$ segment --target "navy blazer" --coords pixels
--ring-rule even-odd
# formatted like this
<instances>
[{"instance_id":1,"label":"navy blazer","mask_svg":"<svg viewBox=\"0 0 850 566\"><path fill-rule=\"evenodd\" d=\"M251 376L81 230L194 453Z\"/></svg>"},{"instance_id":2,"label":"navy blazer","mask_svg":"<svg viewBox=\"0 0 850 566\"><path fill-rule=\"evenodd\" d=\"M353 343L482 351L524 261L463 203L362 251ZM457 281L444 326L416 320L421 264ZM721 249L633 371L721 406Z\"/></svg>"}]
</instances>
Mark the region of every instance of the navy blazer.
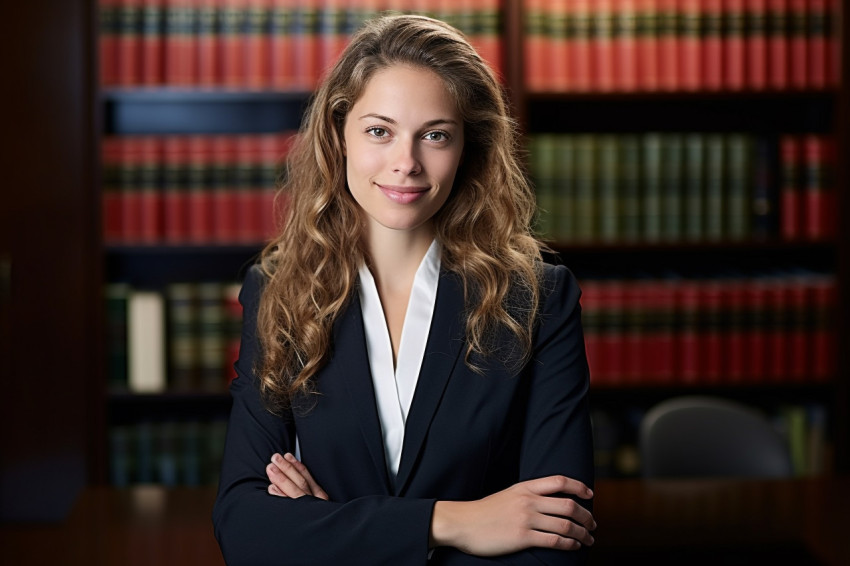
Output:
<instances>
[{"instance_id":1,"label":"navy blazer","mask_svg":"<svg viewBox=\"0 0 850 566\"><path fill-rule=\"evenodd\" d=\"M497 360L476 360L485 373L474 373L465 363L465 322L462 281L456 274L442 270L427 346L406 425L401 461L396 480L391 482L385 461L381 430L369 366L359 298L356 291L333 327L333 354L316 379L318 395L310 404L277 417L264 410L252 369L259 355L255 321L264 278L256 266L249 271L239 297L244 309L241 349L231 390L233 400L218 493L213 513L215 534L228 565L367 565L580 564L586 552L534 549L489 559L471 556L451 548L439 548L428 558L429 529L435 500L475 500L519 482L559 473L593 486L593 450L588 405L589 378L581 327L578 284L566 267L545 266L540 319L534 336L533 358L521 368L511 371ZM293 499L269 495L265 469L273 453L294 452L297 430L303 462L330 497L330 502L309 496Z\"/></svg>"}]
</instances>

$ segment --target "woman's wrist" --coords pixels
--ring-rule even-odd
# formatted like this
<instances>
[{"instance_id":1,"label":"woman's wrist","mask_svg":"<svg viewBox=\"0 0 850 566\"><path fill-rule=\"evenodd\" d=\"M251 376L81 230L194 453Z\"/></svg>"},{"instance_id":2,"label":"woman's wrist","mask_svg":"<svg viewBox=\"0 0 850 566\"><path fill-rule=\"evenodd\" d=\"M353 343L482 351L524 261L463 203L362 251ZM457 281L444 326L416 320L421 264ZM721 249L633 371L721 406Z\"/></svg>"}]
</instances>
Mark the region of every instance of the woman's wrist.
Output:
<instances>
[{"instance_id":1,"label":"woman's wrist","mask_svg":"<svg viewBox=\"0 0 850 566\"><path fill-rule=\"evenodd\" d=\"M432 515L430 533L430 544L431 548L442 546L459 547L460 528L462 521L459 517L463 506L465 502L451 501L437 501L434 506Z\"/></svg>"}]
</instances>

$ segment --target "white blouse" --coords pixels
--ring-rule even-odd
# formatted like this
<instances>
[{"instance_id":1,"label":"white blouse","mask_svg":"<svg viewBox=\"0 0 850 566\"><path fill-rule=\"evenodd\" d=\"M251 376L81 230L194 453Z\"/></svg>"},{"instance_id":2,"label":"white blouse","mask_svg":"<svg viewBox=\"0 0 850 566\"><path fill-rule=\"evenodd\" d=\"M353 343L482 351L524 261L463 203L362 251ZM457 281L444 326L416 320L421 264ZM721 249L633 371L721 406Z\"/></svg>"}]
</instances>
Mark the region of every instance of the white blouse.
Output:
<instances>
[{"instance_id":1,"label":"white blouse","mask_svg":"<svg viewBox=\"0 0 850 566\"><path fill-rule=\"evenodd\" d=\"M404 437L405 425L423 360L434 308L439 279L441 248L435 239L425 255L415 275L402 330L395 371L393 367L392 344L382 305L373 276L365 264L359 268L360 286L359 291L368 356L381 426L386 460L390 476L394 481L399 468Z\"/></svg>"}]
</instances>

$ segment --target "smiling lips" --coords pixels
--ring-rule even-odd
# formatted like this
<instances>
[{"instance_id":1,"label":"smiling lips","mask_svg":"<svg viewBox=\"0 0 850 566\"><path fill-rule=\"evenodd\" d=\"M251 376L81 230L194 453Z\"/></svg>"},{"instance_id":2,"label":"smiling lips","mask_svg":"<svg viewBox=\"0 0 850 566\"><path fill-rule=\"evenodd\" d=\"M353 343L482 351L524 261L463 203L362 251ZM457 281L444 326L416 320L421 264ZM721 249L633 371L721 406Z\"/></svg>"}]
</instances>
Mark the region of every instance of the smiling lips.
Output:
<instances>
[{"instance_id":1,"label":"smiling lips","mask_svg":"<svg viewBox=\"0 0 850 566\"><path fill-rule=\"evenodd\" d=\"M377 184L377 187L391 200L400 204L408 204L416 201L423 197L428 191L430 187L419 187L397 186Z\"/></svg>"}]
</instances>

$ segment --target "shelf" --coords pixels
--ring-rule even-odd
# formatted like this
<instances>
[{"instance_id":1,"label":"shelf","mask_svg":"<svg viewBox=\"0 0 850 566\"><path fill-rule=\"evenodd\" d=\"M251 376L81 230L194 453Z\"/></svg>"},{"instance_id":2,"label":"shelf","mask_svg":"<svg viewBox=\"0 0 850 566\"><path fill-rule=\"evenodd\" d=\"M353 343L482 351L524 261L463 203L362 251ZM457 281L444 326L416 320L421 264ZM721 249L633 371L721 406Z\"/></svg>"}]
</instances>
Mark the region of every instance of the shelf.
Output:
<instances>
[{"instance_id":1,"label":"shelf","mask_svg":"<svg viewBox=\"0 0 850 566\"><path fill-rule=\"evenodd\" d=\"M206 393L190 392L182 393L172 392L160 394L139 394L127 392L109 392L108 399L109 424L124 424L145 421L214 420L224 418L229 414L232 401L230 394L225 391L221 393Z\"/></svg>"},{"instance_id":2,"label":"shelf","mask_svg":"<svg viewBox=\"0 0 850 566\"><path fill-rule=\"evenodd\" d=\"M109 89L101 93L105 130L105 134L215 134L270 133L298 130L300 120L310 96L309 92L293 91L248 91L217 89L139 88L135 89Z\"/></svg>"}]
</instances>

